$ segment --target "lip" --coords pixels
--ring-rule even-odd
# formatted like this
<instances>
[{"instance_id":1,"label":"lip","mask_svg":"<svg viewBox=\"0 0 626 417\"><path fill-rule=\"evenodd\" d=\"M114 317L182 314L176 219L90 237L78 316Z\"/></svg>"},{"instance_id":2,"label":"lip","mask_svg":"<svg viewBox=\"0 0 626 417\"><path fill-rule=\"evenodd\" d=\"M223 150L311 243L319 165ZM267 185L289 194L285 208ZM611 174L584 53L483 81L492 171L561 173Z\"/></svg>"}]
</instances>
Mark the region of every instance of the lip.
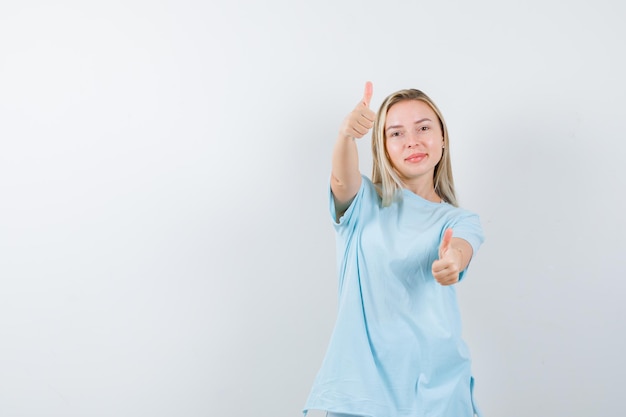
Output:
<instances>
[{"instance_id":1,"label":"lip","mask_svg":"<svg viewBox=\"0 0 626 417\"><path fill-rule=\"evenodd\" d=\"M414 153L405 158L405 161L411 163L417 163L422 161L427 155L426 153Z\"/></svg>"}]
</instances>

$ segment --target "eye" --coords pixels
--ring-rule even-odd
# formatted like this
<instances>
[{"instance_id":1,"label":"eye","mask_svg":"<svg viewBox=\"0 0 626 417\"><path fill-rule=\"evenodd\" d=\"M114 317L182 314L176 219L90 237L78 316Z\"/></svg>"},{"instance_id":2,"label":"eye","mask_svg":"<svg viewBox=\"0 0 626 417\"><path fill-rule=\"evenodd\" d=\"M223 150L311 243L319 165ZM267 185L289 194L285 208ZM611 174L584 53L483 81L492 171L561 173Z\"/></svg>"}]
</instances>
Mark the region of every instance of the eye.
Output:
<instances>
[{"instance_id":1,"label":"eye","mask_svg":"<svg viewBox=\"0 0 626 417\"><path fill-rule=\"evenodd\" d=\"M392 137L398 137L402 134L398 131L393 131L395 132L391 132L389 136Z\"/></svg>"},{"instance_id":2,"label":"eye","mask_svg":"<svg viewBox=\"0 0 626 417\"><path fill-rule=\"evenodd\" d=\"M421 131L426 131L430 129L430 127L426 126L422 126L418 129Z\"/></svg>"}]
</instances>

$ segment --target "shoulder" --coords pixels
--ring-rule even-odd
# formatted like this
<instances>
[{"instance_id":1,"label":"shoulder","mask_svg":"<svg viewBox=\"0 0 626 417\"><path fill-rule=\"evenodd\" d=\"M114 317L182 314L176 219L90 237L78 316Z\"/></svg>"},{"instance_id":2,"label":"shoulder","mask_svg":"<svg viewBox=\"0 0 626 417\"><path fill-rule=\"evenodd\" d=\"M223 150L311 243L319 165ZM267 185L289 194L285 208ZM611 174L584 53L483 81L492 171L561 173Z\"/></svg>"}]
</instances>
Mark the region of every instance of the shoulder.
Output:
<instances>
[{"instance_id":1,"label":"shoulder","mask_svg":"<svg viewBox=\"0 0 626 417\"><path fill-rule=\"evenodd\" d=\"M339 214L331 192L330 201L330 211L336 226L346 226L349 224L355 224L358 218L365 216L366 217L373 215L372 210L377 210L380 206L380 198L377 192L376 185L366 176L362 174L362 180L360 188L352 201Z\"/></svg>"},{"instance_id":2,"label":"shoulder","mask_svg":"<svg viewBox=\"0 0 626 417\"><path fill-rule=\"evenodd\" d=\"M360 188L352 203L356 202L358 204L370 204L379 205L380 201L380 197L377 190L378 187L366 176L362 174L362 180Z\"/></svg>"},{"instance_id":3,"label":"shoulder","mask_svg":"<svg viewBox=\"0 0 626 417\"><path fill-rule=\"evenodd\" d=\"M470 243L476 251L484 240L484 236L480 218L478 214L470 210L460 207L456 207L446 204L448 207L448 211L446 217L446 228L452 228L454 232L454 237L460 237L470 242Z\"/></svg>"},{"instance_id":4,"label":"shoulder","mask_svg":"<svg viewBox=\"0 0 626 417\"><path fill-rule=\"evenodd\" d=\"M478 216L478 214L473 211L470 210L463 207L454 206L450 204L446 203L443 203L443 204L449 212L455 216L462 217L469 217Z\"/></svg>"},{"instance_id":5,"label":"shoulder","mask_svg":"<svg viewBox=\"0 0 626 417\"><path fill-rule=\"evenodd\" d=\"M364 175L362 175L362 187L367 194L368 192L368 195L373 195L371 194L378 196L377 187L371 180L370 178Z\"/></svg>"},{"instance_id":6,"label":"shoulder","mask_svg":"<svg viewBox=\"0 0 626 417\"><path fill-rule=\"evenodd\" d=\"M467 222L480 224L480 219L478 214L472 211L462 207L456 207L451 205L447 203L442 204L442 209L448 222L457 223L465 223Z\"/></svg>"}]
</instances>

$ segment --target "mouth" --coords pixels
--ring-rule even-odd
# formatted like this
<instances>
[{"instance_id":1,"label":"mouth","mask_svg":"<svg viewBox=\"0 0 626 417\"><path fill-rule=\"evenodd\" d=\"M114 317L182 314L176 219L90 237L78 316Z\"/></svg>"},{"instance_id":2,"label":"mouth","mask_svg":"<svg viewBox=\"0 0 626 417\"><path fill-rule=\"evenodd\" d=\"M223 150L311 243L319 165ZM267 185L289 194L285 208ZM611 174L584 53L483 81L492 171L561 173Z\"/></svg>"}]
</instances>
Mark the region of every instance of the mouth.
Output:
<instances>
[{"instance_id":1,"label":"mouth","mask_svg":"<svg viewBox=\"0 0 626 417\"><path fill-rule=\"evenodd\" d=\"M427 154L423 153L416 153L412 154L406 158L405 159L406 162L412 163L416 163L422 161L425 157L426 159Z\"/></svg>"}]
</instances>

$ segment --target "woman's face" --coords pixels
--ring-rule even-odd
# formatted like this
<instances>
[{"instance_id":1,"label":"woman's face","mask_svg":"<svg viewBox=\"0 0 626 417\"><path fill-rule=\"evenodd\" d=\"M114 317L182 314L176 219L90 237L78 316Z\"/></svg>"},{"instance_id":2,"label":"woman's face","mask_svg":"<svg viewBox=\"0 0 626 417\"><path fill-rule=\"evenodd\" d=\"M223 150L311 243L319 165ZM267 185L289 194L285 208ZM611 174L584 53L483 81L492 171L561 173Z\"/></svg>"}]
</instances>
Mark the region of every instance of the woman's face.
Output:
<instances>
[{"instance_id":1,"label":"woman's face","mask_svg":"<svg viewBox=\"0 0 626 417\"><path fill-rule=\"evenodd\" d=\"M428 104L419 100L406 100L397 103L390 107L387 114L385 125L385 147L390 161L400 177L407 185L425 181L432 181L435 167L442 157L443 136L438 117Z\"/></svg>"}]
</instances>

